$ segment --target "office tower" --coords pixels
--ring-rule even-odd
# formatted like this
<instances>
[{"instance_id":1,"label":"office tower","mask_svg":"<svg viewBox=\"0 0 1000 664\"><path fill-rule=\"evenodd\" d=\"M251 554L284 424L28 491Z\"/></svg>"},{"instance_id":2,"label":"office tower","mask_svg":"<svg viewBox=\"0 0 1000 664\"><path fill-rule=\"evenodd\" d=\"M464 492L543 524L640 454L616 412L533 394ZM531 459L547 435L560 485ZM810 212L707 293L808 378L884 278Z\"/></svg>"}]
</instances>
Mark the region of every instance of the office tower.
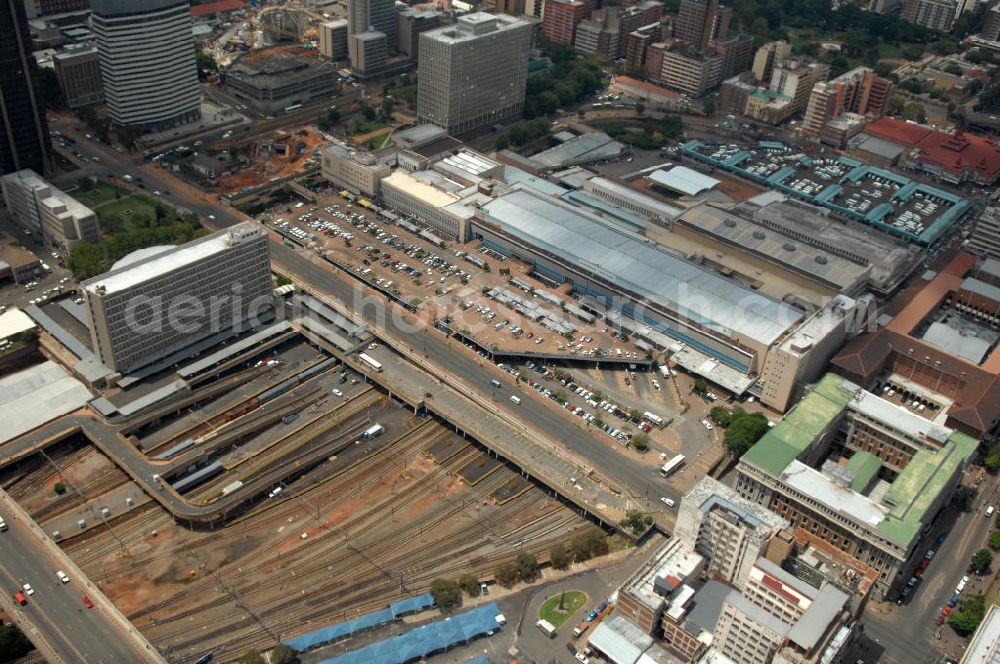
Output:
<instances>
[{"instance_id":1,"label":"office tower","mask_svg":"<svg viewBox=\"0 0 1000 664\"><path fill-rule=\"evenodd\" d=\"M149 131L158 131L200 118L200 91L197 73L189 2L185 0L93 0L91 21L96 40L107 104L114 124L118 126L137 125Z\"/></svg>"},{"instance_id":2,"label":"office tower","mask_svg":"<svg viewBox=\"0 0 1000 664\"><path fill-rule=\"evenodd\" d=\"M379 74L384 70L388 51L388 38L385 33L378 31L370 31L352 34L349 38L348 44L351 66L358 76L371 77Z\"/></svg>"},{"instance_id":3,"label":"office tower","mask_svg":"<svg viewBox=\"0 0 1000 664\"><path fill-rule=\"evenodd\" d=\"M1000 208L994 207L986 207L982 212L969 239L968 250L978 255L1000 260Z\"/></svg>"},{"instance_id":4,"label":"office tower","mask_svg":"<svg viewBox=\"0 0 1000 664\"><path fill-rule=\"evenodd\" d=\"M753 39L750 35L740 34L720 39L714 42L715 51L723 58L722 68L720 76L724 79L749 70L753 53Z\"/></svg>"},{"instance_id":5,"label":"office tower","mask_svg":"<svg viewBox=\"0 0 1000 664\"><path fill-rule=\"evenodd\" d=\"M46 120L32 86L36 70L34 59L31 55L31 43L27 27L27 22L21 0L0 0L0 175L27 168L40 172L44 171L48 161L49 139Z\"/></svg>"},{"instance_id":6,"label":"office tower","mask_svg":"<svg viewBox=\"0 0 1000 664\"><path fill-rule=\"evenodd\" d=\"M926 27L934 30L949 31L953 25L959 14L960 4L955 0L905 0L901 14L903 19Z\"/></svg>"},{"instance_id":7,"label":"office tower","mask_svg":"<svg viewBox=\"0 0 1000 664\"><path fill-rule=\"evenodd\" d=\"M90 0L19 0L23 5L28 19L33 19L39 17L72 12L85 11L90 8Z\"/></svg>"},{"instance_id":8,"label":"office tower","mask_svg":"<svg viewBox=\"0 0 1000 664\"><path fill-rule=\"evenodd\" d=\"M321 55L332 60L341 60L347 58L348 54L348 23L344 18L331 21L319 24L319 35L320 39L319 50Z\"/></svg>"},{"instance_id":9,"label":"office tower","mask_svg":"<svg viewBox=\"0 0 1000 664\"><path fill-rule=\"evenodd\" d=\"M104 99L104 90L100 70L100 62L96 47L87 45L70 45L53 57L54 68L64 100L70 108L74 108L102 103Z\"/></svg>"},{"instance_id":10,"label":"office tower","mask_svg":"<svg viewBox=\"0 0 1000 664\"><path fill-rule=\"evenodd\" d=\"M213 334L249 325L272 309L270 264L266 232L255 222L244 222L237 225L179 246L155 247L134 252L117 262L110 271L82 282L94 350L108 368L124 373L149 365Z\"/></svg>"},{"instance_id":11,"label":"office tower","mask_svg":"<svg viewBox=\"0 0 1000 664\"><path fill-rule=\"evenodd\" d=\"M348 36L369 32L380 32L386 35L386 46L389 53L396 51L396 13L394 0L348 0Z\"/></svg>"},{"instance_id":12,"label":"office tower","mask_svg":"<svg viewBox=\"0 0 1000 664\"><path fill-rule=\"evenodd\" d=\"M524 103L527 72L527 61L531 43L532 23L505 15L491 15L480 12L461 17L455 25L425 32L420 35L418 78L418 120L440 126L450 133L462 132L504 120L521 112Z\"/></svg>"},{"instance_id":13,"label":"office tower","mask_svg":"<svg viewBox=\"0 0 1000 664\"><path fill-rule=\"evenodd\" d=\"M592 5L578 0L545 0L545 9L542 24L542 32L548 40L556 43L575 44L577 26L592 12Z\"/></svg>"},{"instance_id":14,"label":"office tower","mask_svg":"<svg viewBox=\"0 0 1000 664\"><path fill-rule=\"evenodd\" d=\"M699 51L705 50L709 46L713 39L724 39L728 34L728 27L733 15L731 9L719 5L718 0L682 0L677 19L674 24L674 37L685 41L693 45Z\"/></svg>"},{"instance_id":15,"label":"office tower","mask_svg":"<svg viewBox=\"0 0 1000 664\"><path fill-rule=\"evenodd\" d=\"M830 81L818 83L814 86L810 95L803 123L803 133L807 135L819 136L829 121L845 113L880 116L884 114L892 91L892 81L878 77L870 68L858 67Z\"/></svg>"},{"instance_id":16,"label":"office tower","mask_svg":"<svg viewBox=\"0 0 1000 664\"><path fill-rule=\"evenodd\" d=\"M416 60L419 54L419 35L423 32L440 27L445 22L446 16L441 10L412 7L405 7L399 6L397 10L397 51Z\"/></svg>"},{"instance_id":17,"label":"office tower","mask_svg":"<svg viewBox=\"0 0 1000 664\"><path fill-rule=\"evenodd\" d=\"M774 68L782 63L791 53L791 48L789 43L784 41L773 41L764 44L756 51L753 62L752 70L757 81L770 81Z\"/></svg>"}]
</instances>

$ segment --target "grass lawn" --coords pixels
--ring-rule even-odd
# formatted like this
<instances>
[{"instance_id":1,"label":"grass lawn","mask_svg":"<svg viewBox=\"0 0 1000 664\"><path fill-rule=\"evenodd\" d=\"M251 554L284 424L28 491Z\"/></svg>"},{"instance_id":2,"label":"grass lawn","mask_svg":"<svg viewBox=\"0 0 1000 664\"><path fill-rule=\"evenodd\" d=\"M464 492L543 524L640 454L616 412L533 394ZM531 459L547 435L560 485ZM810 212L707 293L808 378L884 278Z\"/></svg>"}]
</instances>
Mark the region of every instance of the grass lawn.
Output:
<instances>
[{"instance_id":1,"label":"grass lawn","mask_svg":"<svg viewBox=\"0 0 1000 664\"><path fill-rule=\"evenodd\" d=\"M146 226L142 224L134 224L133 221L143 216L155 221L155 203L144 196L133 195L102 205L97 211L101 218L114 213L122 219L126 231Z\"/></svg>"},{"instance_id":2,"label":"grass lawn","mask_svg":"<svg viewBox=\"0 0 1000 664\"><path fill-rule=\"evenodd\" d=\"M564 604L565 610L561 611L558 609L562 594L558 594L546 600L541 606L539 610L539 617L551 623L554 627L558 628L565 623L580 609L587 603L587 595L581 591L566 591L564 599Z\"/></svg>"},{"instance_id":3,"label":"grass lawn","mask_svg":"<svg viewBox=\"0 0 1000 664\"><path fill-rule=\"evenodd\" d=\"M120 192L122 196L127 196L128 192L113 185L103 182L97 182L88 191L79 190L74 193L74 197L81 202L89 207L94 208L110 201L114 201L116 191Z\"/></svg>"},{"instance_id":4,"label":"grass lawn","mask_svg":"<svg viewBox=\"0 0 1000 664\"><path fill-rule=\"evenodd\" d=\"M901 47L891 43L881 42L879 44L879 59L898 59L902 58Z\"/></svg>"}]
</instances>

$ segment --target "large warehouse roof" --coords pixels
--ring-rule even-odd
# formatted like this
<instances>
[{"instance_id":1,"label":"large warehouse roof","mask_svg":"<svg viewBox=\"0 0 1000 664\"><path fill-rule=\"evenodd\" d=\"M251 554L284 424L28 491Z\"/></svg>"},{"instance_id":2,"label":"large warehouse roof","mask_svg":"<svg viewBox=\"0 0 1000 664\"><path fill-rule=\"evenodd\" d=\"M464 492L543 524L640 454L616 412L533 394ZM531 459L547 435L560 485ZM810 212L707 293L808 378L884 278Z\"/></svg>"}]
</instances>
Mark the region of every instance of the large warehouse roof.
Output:
<instances>
[{"instance_id":1,"label":"large warehouse roof","mask_svg":"<svg viewBox=\"0 0 1000 664\"><path fill-rule=\"evenodd\" d=\"M648 176L654 182L669 189L685 195L692 196L715 187L721 182L716 179L684 166L676 166L670 170L658 169Z\"/></svg>"},{"instance_id":2,"label":"large warehouse roof","mask_svg":"<svg viewBox=\"0 0 1000 664\"><path fill-rule=\"evenodd\" d=\"M764 296L737 283L646 243L641 237L618 230L594 216L526 189L516 188L482 207L487 218L507 233L560 259L601 277L611 284L683 315L723 334L735 334L769 345L803 317L801 312L783 303Z\"/></svg>"}]
</instances>

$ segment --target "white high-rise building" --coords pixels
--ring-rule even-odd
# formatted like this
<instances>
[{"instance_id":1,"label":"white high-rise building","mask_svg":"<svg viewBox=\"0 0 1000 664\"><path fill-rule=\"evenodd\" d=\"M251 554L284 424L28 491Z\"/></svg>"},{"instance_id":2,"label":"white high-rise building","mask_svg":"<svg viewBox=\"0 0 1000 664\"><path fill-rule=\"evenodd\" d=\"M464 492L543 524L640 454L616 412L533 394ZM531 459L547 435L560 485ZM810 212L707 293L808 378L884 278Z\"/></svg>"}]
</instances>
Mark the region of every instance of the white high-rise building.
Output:
<instances>
[{"instance_id":1,"label":"white high-rise building","mask_svg":"<svg viewBox=\"0 0 1000 664\"><path fill-rule=\"evenodd\" d=\"M179 246L157 246L136 251L116 262L110 271L82 282L94 350L105 365L121 374L153 363L216 333L253 325L272 310L270 263L267 236L256 222L244 222Z\"/></svg>"},{"instance_id":2,"label":"white high-rise building","mask_svg":"<svg viewBox=\"0 0 1000 664\"><path fill-rule=\"evenodd\" d=\"M450 133L459 133L505 120L521 112L524 103L527 75L527 62L531 44L532 22L501 14L496 15L479 12L460 17L457 24L421 33L419 38L418 113L420 121L440 126Z\"/></svg>"},{"instance_id":3,"label":"white high-rise building","mask_svg":"<svg viewBox=\"0 0 1000 664\"><path fill-rule=\"evenodd\" d=\"M138 125L147 130L156 131L196 120L200 117L200 90L198 81L189 2L185 0L92 0L92 26L96 39L106 100L114 125Z\"/></svg>"}]
</instances>

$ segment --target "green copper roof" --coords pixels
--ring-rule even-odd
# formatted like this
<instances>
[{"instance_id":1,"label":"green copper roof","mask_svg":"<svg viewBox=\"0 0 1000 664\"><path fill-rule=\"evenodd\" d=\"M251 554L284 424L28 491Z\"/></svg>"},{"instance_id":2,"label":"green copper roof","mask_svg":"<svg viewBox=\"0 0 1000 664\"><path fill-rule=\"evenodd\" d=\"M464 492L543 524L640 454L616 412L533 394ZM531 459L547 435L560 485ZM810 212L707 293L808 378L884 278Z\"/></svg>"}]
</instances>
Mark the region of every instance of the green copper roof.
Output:
<instances>
[{"instance_id":1,"label":"green copper roof","mask_svg":"<svg viewBox=\"0 0 1000 664\"><path fill-rule=\"evenodd\" d=\"M783 420L770 430L742 457L742 461L752 463L776 477L829 427L850 401L852 393L840 387L847 381L838 374L829 373L788 413ZM858 386L849 383L855 391Z\"/></svg>"},{"instance_id":2,"label":"green copper roof","mask_svg":"<svg viewBox=\"0 0 1000 664\"><path fill-rule=\"evenodd\" d=\"M846 469L855 471L856 475L850 487L854 491L859 492L865 489L881 467L881 462L879 458L868 452L856 452L848 461L846 465Z\"/></svg>"}]
</instances>

